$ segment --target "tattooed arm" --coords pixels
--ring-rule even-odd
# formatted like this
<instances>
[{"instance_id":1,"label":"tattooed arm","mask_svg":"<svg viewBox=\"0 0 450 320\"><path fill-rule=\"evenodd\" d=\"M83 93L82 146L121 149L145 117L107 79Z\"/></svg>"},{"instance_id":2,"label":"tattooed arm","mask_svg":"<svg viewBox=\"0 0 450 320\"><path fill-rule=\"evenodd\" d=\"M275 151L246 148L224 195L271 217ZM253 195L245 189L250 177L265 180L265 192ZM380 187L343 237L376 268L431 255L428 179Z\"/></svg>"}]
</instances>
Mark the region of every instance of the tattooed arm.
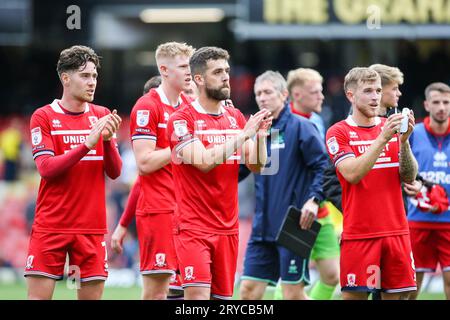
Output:
<instances>
[{"instance_id":1,"label":"tattooed arm","mask_svg":"<svg viewBox=\"0 0 450 320\"><path fill-rule=\"evenodd\" d=\"M409 115L408 131L405 133L400 135L401 148L399 158L400 166L399 170L400 178L402 182L410 183L415 180L418 172L418 164L413 154L412 153L409 141L409 138L414 129L415 123L414 113L411 111Z\"/></svg>"},{"instance_id":2,"label":"tattooed arm","mask_svg":"<svg viewBox=\"0 0 450 320\"><path fill-rule=\"evenodd\" d=\"M399 158L400 166L399 172L401 181L404 182L410 183L414 181L417 175L418 171L418 164L413 154L412 153L410 145L408 140L401 143L401 147L400 154Z\"/></svg>"}]
</instances>

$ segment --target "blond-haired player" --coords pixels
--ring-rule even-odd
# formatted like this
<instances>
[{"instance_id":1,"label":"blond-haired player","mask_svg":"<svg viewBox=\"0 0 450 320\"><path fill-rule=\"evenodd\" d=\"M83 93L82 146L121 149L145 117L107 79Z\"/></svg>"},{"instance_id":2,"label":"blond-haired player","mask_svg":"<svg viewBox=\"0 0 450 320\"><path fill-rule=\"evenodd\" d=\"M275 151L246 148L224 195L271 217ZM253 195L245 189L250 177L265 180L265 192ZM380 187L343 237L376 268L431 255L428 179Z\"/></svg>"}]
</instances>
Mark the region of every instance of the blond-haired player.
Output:
<instances>
[{"instance_id":1,"label":"blond-haired player","mask_svg":"<svg viewBox=\"0 0 450 320\"><path fill-rule=\"evenodd\" d=\"M191 46L184 43L174 42L168 42L158 46L155 56L159 72L161 76L161 85L139 98L132 110L130 121L130 130L133 149L138 167L141 189L136 211L136 222L140 251L140 270L143 277L143 299L166 299L169 288L170 280L177 270L177 263L172 234L172 218L175 207L175 198L170 160L171 154L166 134L167 122L170 116L182 103L190 100L181 93L190 87L191 79L189 60L194 50ZM119 224L115 232L116 239L123 239L127 229ZM121 241L115 241L113 245L119 248Z\"/></svg>"},{"instance_id":2,"label":"blond-haired player","mask_svg":"<svg viewBox=\"0 0 450 320\"><path fill-rule=\"evenodd\" d=\"M398 134L403 115L394 114L385 119L378 116L382 92L381 77L374 69L357 67L352 69L345 77L344 88L347 97L352 105L352 114L346 120L336 123L327 131L326 142L328 152L335 166L342 188L342 201L344 220L344 227L341 241L340 278L344 299L367 299L369 293L381 288L383 299L407 299L408 292L416 290L414 265L407 221L401 198L401 181L410 182L414 180L417 174L417 164L411 151L408 139L414 127L414 115L409 113L408 131Z\"/></svg>"}]
</instances>

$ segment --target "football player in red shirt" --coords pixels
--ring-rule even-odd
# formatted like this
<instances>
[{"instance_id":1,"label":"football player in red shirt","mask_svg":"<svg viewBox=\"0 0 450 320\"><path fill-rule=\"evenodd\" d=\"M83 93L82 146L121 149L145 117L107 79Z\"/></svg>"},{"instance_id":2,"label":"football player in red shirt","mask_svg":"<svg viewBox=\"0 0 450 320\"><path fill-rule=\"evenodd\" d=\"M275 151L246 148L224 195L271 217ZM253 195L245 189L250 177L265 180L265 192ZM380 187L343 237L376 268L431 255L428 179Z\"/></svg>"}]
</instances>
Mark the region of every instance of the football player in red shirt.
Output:
<instances>
[{"instance_id":1,"label":"football player in red shirt","mask_svg":"<svg viewBox=\"0 0 450 320\"><path fill-rule=\"evenodd\" d=\"M32 115L30 125L32 141L32 152L41 178L25 273L27 280L29 299L51 299L54 291L55 281L63 278L66 254L69 258L69 271L71 279L81 282L77 292L79 299L100 299L108 272L107 257L104 235L107 231L106 220L104 174L115 180L120 174L122 163L113 137L122 121L115 110L111 113L107 108L92 104L97 82L97 69L99 65L99 58L91 48L80 46L74 46L62 51L57 66L57 71L63 87L63 95L61 100L56 99L50 104L36 110Z\"/></svg>"},{"instance_id":2,"label":"football player in red shirt","mask_svg":"<svg viewBox=\"0 0 450 320\"><path fill-rule=\"evenodd\" d=\"M232 298L237 259L238 231L238 214L237 191L239 160L243 157L250 170L260 172L264 166L267 157L265 144L267 132L272 120L269 111L263 110L251 117L247 123L239 110L228 104L224 105L223 101L230 98L228 51L215 47L203 47L195 52L190 60L190 64L193 78L199 90L199 98L172 114L168 124L168 134L173 155L172 162L177 206L175 214L175 243L186 299L228 299ZM250 139L257 135L255 143Z\"/></svg>"},{"instance_id":3,"label":"football player in red shirt","mask_svg":"<svg viewBox=\"0 0 450 320\"><path fill-rule=\"evenodd\" d=\"M126 206L120 218L120 220L113 233L111 237L111 246L114 251L119 254L122 254L123 250L123 241L126 235L127 229L129 225L134 217L141 188L139 179L138 177L130 190ZM144 85L143 91L143 95L147 94L151 89L159 87L161 84L161 76L157 75L150 78Z\"/></svg>"},{"instance_id":4,"label":"football player in red shirt","mask_svg":"<svg viewBox=\"0 0 450 320\"><path fill-rule=\"evenodd\" d=\"M418 169L417 163L412 154L408 140L415 123L413 114L409 112L407 132L398 134L403 116L395 113L386 119L378 117L382 92L381 80L377 71L367 68L353 68L346 76L344 84L346 95L352 104L352 115L331 127L327 133L326 142L329 155L337 169L337 174L342 186L342 200L344 217L340 259L342 295L344 299L367 299L368 293L381 288L383 299L398 299L407 298L410 292L416 290L415 273L408 226L401 193L401 182L411 182L415 179Z\"/></svg>"},{"instance_id":5,"label":"football player in red shirt","mask_svg":"<svg viewBox=\"0 0 450 320\"><path fill-rule=\"evenodd\" d=\"M191 79L189 59L194 50L191 46L176 42L169 42L159 45L155 55L162 82L158 88L152 89L138 100L132 110L130 121L130 125L132 144L138 168L141 188L136 210L136 221L140 250L140 270L143 277L143 299L166 299L171 277L177 271L177 261L173 241L172 217L175 207L175 197L170 160L171 154L166 132L168 118L181 104L191 100L180 93L190 87Z\"/></svg>"}]
</instances>

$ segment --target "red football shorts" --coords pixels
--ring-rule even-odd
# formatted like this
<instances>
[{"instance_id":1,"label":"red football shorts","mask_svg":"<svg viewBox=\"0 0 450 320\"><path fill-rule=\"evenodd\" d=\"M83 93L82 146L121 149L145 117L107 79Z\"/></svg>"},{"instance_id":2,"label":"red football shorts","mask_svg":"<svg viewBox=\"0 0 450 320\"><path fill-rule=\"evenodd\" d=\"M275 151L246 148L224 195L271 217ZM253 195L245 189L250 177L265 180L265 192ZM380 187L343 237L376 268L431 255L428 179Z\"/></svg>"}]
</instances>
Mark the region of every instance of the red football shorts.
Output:
<instances>
[{"instance_id":1,"label":"red football shorts","mask_svg":"<svg viewBox=\"0 0 450 320\"><path fill-rule=\"evenodd\" d=\"M175 245L183 284L183 288L191 286L196 286L211 287L211 297L218 299L231 299L233 294L235 275L237 263L238 245L238 234L226 235L211 234L194 230L181 230L175 237Z\"/></svg>"},{"instance_id":2,"label":"red football shorts","mask_svg":"<svg viewBox=\"0 0 450 320\"><path fill-rule=\"evenodd\" d=\"M440 229L421 229L411 228L410 233L412 248L417 272L435 272L438 263L440 264L442 271L450 271L450 230Z\"/></svg>"},{"instance_id":3,"label":"red football shorts","mask_svg":"<svg viewBox=\"0 0 450 320\"><path fill-rule=\"evenodd\" d=\"M177 261L174 247L173 238L172 214L164 213L159 214L139 215L136 216L136 223L140 254L140 270L143 275L164 273L169 274L174 274L177 269Z\"/></svg>"},{"instance_id":4,"label":"red football shorts","mask_svg":"<svg viewBox=\"0 0 450 320\"><path fill-rule=\"evenodd\" d=\"M24 275L29 276L34 275L48 277L57 280L63 279L67 254L69 258L69 276L74 279L78 277L81 282L85 282L95 280L106 280L108 275L108 270L106 244L103 235L91 234L53 234L37 232L32 232L30 238L28 254Z\"/></svg>"},{"instance_id":5,"label":"red football shorts","mask_svg":"<svg viewBox=\"0 0 450 320\"><path fill-rule=\"evenodd\" d=\"M412 253L409 235L398 235L368 239L354 240L342 240L341 245L340 270L340 277L341 287L343 291L356 291L369 292L378 289L388 293L393 293L416 290L414 259Z\"/></svg>"}]
</instances>

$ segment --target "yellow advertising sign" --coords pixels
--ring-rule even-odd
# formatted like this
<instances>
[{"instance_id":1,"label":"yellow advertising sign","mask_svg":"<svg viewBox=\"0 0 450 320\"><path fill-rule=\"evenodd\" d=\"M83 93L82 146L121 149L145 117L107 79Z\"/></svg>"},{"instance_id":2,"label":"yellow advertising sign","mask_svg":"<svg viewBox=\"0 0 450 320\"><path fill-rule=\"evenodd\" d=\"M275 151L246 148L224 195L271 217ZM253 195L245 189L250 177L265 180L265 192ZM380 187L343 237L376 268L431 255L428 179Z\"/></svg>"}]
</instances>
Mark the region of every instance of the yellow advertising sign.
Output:
<instances>
[{"instance_id":1,"label":"yellow advertising sign","mask_svg":"<svg viewBox=\"0 0 450 320\"><path fill-rule=\"evenodd\" d=\"M445 24L450 23L450 0L262 0L262 22L273 24L308 24L312 25L332 23L350 24L361 24L375 15L379 17L382 24L398 24L402 23L413 24Z\"/></svg>"}]
</instances>

